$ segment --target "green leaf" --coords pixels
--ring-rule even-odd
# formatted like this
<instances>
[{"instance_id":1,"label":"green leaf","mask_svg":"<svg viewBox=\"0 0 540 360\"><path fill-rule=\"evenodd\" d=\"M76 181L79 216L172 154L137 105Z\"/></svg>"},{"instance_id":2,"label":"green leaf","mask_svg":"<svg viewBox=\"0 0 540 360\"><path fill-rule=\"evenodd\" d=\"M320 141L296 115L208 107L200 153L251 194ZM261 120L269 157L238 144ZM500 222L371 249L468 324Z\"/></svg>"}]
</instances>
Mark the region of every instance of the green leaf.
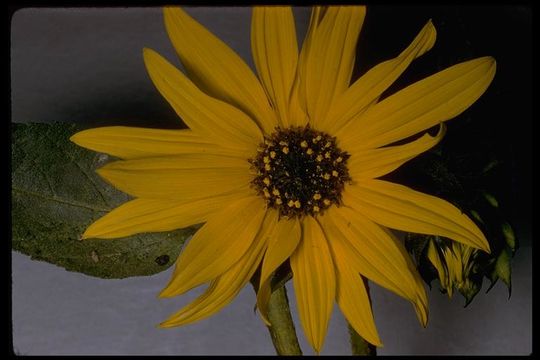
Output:
<instances>
[{"instance_id":1,"label":"green leaf","mask_svg":"<svg viewBox=\"0 0 540 360\"><path fill-rule=\"evenodd\" d=\"M405 246L408 252L410 253L417 264L420 262L421 257L425 256L425 252L428 244L431 237L430 235L426 235L411 233L406 233L405 238Z\"/></svg>"},{"instance_id":2,"label":"green leaf","mask_svg":"<svg viewBox=\"0 0 540 360\"><path fill-rule=\"evenodd\" d=\"M482 170L483 175L484 174L489 172L499 165L499 161L495 160L491 160L488 164L486 164Z\"/></svg>"},{"instance_id":3,"label":"green leaf","mask_svg":"<svg viewBox=\"0 0 540 360\"><path fill-rule=\"evenodd\" d=\"M186 239L196 231L195 227L164 233L143 234L115 240L79 240L87 226L114 208L129 200L129 196L108 185L94 171L109 160L109 156L86 150L70 142L68 137L82 129L73 124L58 123L54 124L12 124L12 246L14 250L30 255L32 259L46 261L63 267L68 270L103 278L121 278L154 274L164 270L174 263Z\"/></svg>"},{"instance_id":4,"label":"green leaf","mask_svg":"<svg viewBox=\"0 0 540 360\"><path fill-rule=\"evenodd\" d=\"M493 207L498 208L499 204L498 205L498 201L492 194L485 192L483 192L483 196L489 204Z\"/></svg>"},{"instance_id":5,"label":"green leaf","mask_svg":"<svg viewBox=\"0 0 540 360\"><path fill-rule=\"evenodd\" d=\"M480 290L482 285L482 278L481 276L476 278L479 278L477 279L466 279L466 280L458 289L460 293L465 299L465 303L464 307L467 307L469 305Z\"/></svg>"},{"instance_id":6,"label":"green leaf","mask_svg":"<svg viewBox=\"0 0 540 360\"><path fill-rule=\"evenodd\" d=\"M509 298L511 294L511 260L512 256L508 248L504 248L501 252L496 261L492 277L496 279L499 278L507 285L509 292Z\"/></svg>"},{"instance_id":7,"label":"green leaf","mask_svg":"<svg viewBox=\"0 0 540 360\"><path fill-rule=\"evenodd\" d=\"M515 235L512 228L508 222L504 222L501 226L503 235L506 243L510 248L514 252L516 248L516 240Z\"/></svg>"},{"instance_id":8,"label":"green leaf","mask_svg":"<svg viewBox=\"0 0 540 360\"><path fill-rule=\"evenodd\" d=\"M508 299L512 294L512 259L511 250L505 247L501 252L497 258L494 265L492 270L488 277L491 282L491 284L487 290L486 293L491 290L496 283L499 278L505 283L508 288Z\"/></svg>"},{"instance_id":9,"label":"green leaf","mask_svg":"<svg viewBox=\"0 0 540 360\"><path fill-rule=\"evenodd\" d=\"M478 223L483 224L484 224L484 222L481 217L479 213L475 210L470 210L470 213L471 215Z\"/></svg>"}]
</instances>

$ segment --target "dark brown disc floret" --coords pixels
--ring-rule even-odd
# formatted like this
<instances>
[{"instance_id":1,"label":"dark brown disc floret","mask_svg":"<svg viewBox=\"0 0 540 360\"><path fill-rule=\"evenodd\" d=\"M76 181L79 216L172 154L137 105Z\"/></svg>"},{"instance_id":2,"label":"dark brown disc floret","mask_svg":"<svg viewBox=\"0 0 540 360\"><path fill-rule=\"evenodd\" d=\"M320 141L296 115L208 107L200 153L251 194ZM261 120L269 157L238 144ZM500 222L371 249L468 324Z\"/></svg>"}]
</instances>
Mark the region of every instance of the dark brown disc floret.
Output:
<instances>
[{"instance_id":1,"label":"dark brown disc floret","mask_svg":"<svg viewBox=\"0 0 540 360\"><path fill-rule=\"evenodd\" d=\"M256 174L252 184L260 195L266 200L268 205L278 210L281 216L290 218L321 214L333 204L340 204L342 191L346 182L351 180L348 172L347 161L350 155L338 148L335 138L323 132L314 130L309 127L292 127L285 129L278 128L259 145L256 156L249 160Z\"/></svg>"}]
</instances>

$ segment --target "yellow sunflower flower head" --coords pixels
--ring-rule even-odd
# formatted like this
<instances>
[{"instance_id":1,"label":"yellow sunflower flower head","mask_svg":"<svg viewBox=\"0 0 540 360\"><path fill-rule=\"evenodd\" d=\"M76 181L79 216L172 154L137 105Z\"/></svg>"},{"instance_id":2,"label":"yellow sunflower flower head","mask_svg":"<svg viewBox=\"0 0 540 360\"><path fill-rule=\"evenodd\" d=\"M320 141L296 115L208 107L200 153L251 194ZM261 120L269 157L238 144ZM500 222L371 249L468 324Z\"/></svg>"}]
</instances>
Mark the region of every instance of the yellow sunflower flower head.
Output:
<instances>
[{"instance_id":1,"label":"yellow sunflower flower head","mask_svg":"<svg viewBox=\"0 0 540 360\"><path fill-rule=\"evenodd\" d=\"M336 302L352 327L365 339L375 345L381 346L363 277L411 301L423 326L428 318L427 297L423 283L405 249L388 228L447 237L472 248L490 251L487 240L475 224L450 203L404 186L377 179L437 144L444 135L444 122L460 114L481 96L493 79L496 67L494 58L482 57L454 65L379 101L380 96L416 58L430 50L436 39L436 30L429 20L409 46L394 58L381 63L351 84L356 44L367 10L362 6L313 7L308 31L299 52L293 15L290 7L254 7L252 17L251 42L256 75L236 53L180 8L164 8L166 30L186 70L186 75L153 50L144 49L144 60L151 80L189 128L185 130L161 130L124 127L108 127L82 131L71 138L76 144L122 158L97 170L113 186L135 197L92 224L84 234L84 238L116 238L142 232L168 231L204 222L179 256L171 280L160 296L169 297L180 295L202 284L210 283L204 294L162 323L163 327L179 326L206 318L229 304L260 267L257 302L262 318L266 321L272 274L289 259L299 314L306 338L317 353L322 349L332 308ZM439 133L432 137L425 131L439 125ZM422 135L398 146L394 143L418 134Z\"/></svg>"}]
</instances>

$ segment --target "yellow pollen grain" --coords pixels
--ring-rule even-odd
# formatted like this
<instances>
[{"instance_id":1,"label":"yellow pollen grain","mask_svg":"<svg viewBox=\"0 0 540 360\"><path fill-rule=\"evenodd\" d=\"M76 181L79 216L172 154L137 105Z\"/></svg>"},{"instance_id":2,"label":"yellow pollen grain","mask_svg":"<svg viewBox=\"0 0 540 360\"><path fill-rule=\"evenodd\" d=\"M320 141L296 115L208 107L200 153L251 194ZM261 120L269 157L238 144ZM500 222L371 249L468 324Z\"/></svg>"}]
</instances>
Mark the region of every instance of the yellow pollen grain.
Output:
<instances>
[{"instance_id":1,"label":"yellow pollen grain","mask_svg":"<svg viewBox=\"0 0 540 360\"><path fill-rule=\"evenodd\" d=\"M313 150L310 148L309 147L306 151L306 152L308 155L312 155L313 154Z\"/></svg>"},{"instance_id":2,"label":"yellow pollen grain","mask_svg":"<svg viewBox=\"0 0 540 360\"><path fill-rule=\"evenodd\" d=\"M270 154L270 156L273 160L276 156L276 152L275 151L271 151Z\"/></svg>"},{"instance_id":3,"label":"yellow pollen grain","mask_svg":"<svg viewBox=\"0 0 540 360\"><path fill-rule=\"evenodd\" d=\"M329 159L331 157L331 153L329 152L327 152L324 154L325 158Z\"/></svg>"},{"instance_id":4,"label":"yellow pollen grain","mask_svg":"<svg viewBox=\"0 0 540 360\"><path fill-rule=\"evenodd\" d=\"M285 141L280 141L279 144L283 146L287 146L289 144Z\"/></svg>"},{"instance_id":5,"label":"yellow pollen grain","mask_svg":"<svg viewBox=\"0 0 540 360\"><path fill-rule=\"evenodd\" d=\"M275 202L277 205L281 205L282 203L282 202L281 198L277 198L276 200L275 198Z\"/></svg>"},{"instance_id":6,"label":"yellow pollen grain","mask_svg":"<svg viewBox=\"0 0 540 360\"><path fill-rule=\"evenodd\" d=\"M321 162L323 160L323 156L322 155L318 155L316 158L316 161Z\"/></svg>"},{"instance_id":7,"label":"yellow pollen grain","mask_svg":"<svg viewBox=\"0 0 540 360\"><path fill-rule=\"evenodd\" d=\"M271 196L267 189L265 187L263 190L264 195L266 198L270 198Z\"/></svg>"},{"instance_id":8,"label":"yellow pollen grain","mask_svg":"<svg viewBox=\"0 0 540 360\"><path fill-rule=\"evenodd\" d=\"M323 203L328 206L329 205L331 204L331 201L327 199L325 199L324 198Z\"/></svg>"},{"instance_id":9,"label":"yellow pollen grain","mask_svg":"<svg viewBox=\"0 0 540 360\"><path fill-rule=\"evenodd\" d=\"M342 163L343 159L340 155L336 160L336 162L340 163L341 161Z\"/></svg>"},{"instance_id":10,"label":"yellow pollen grain","mask_svg":"<svg viewBox=\"0 0 540 360\"><path fill-rule=\"evenodd\" d=\"M338 177L339 173L335 170L332 171L332 176L337 177Z\"/></svg>"},{"instance_id":11,"label":"yellow pollen grain","mask_svg":"<svg viewBox=\"0 0 540 360\"><path fill-rule=\"evenodd\" d=\"M317 200L321 199L321 195L318 193L317 193L313 195L313 199L316 200Z\"/></svg>"},{"instance_id":12,"label":"yellow pollen grain","mask_svg":"<svg viewBox=\"0 0 540 360\"><path fill-rule=\"evenodd\" d=\"M278 189L274 188L272 192L273 195L278 196L280 195L280 191Z\"/></svg>"},{"instance_id":13,"label":"yellow pollen grain","mask_svg":"<svg viewBox=\"0 0 540 360\"><path fill-rule=\"evenodd\" d=\"M289 148L285 146L285 147L282 148L282 152L286 154L290 153L289 152Z\"/></svg>"},{"instance_id":14,"label":"yellow pollen grain","mask_svg":"<svg viewBox=\"0 0 540 360\"><path fill-rule=\"evenodd\" d=\"M265 170L270 171L271 170L271 166L269 164L265 164Z\"/></svg>"},{"instance_id":15,"label":"yellow pollen grain","mask_svg":"<svg viewBox=\"0 0 540 360\"><path fill-rule=\"evenodd\" d=\"M270 179L267 177L266 176L263 180L263 183L268 186L269 184L270 186Z\"/></svg>"},{"instance_id":16,"label":"yellow pollen grain","mask_svg":"<svg viewBox=\"0 0 540 360\"><path fill-rule=\"evenodd\" d=\"M314 206L313 209L314 212L319 212L320 210L321 209L317 206Z\"/></svg>"},{"instance_id":17,"label":"yellow pollen grain","mask_svg":"<svg viewBox=\"0 0 540 360\"><path fill-rule=\"evenodd\" d=\"M297 208L300 208L301 206L301 204L299 200L297 200L294 202L294 206Z\"/></svg>"},{"instance_id":18,"label":"yellow pollen grain","mask_svg":"<svg viewBox=\"0 0 540 360\"><path fill-rule=\"evenodd\" d=\"M300 145L301 145L302 148L306 148L308 145L307 141L303 140L305 141L302 141Z\"/></svg>"},{"instance_id":19,"label":"yellow pollen grain","mask_svg":"<svg viewBox=\"0 0 540 360\"><path fill-rule=\"evenodd\" d=\"M292 200L288 200L290 201L286 204L290 207L293 207L295 204L296 203Z\"/></svg>"},{"instance_id":20,"label":"yellow pollen grain","mask_svg":"<svg viewBox=\"0 0 540 360\"><path fill-rule=\"evenodd\" d=\"M263 157L263 161L265 164L270 163L270 158L268 156L264 156L266 157Z\"/></svg>"},{"instance_id":21,"label":"yellow pollen grain","mask_svg":"<svg viewBox=\"0 0 540 360\"><path fill-rule=\"evenodd\" d=\"M321 135L319 135L311 140L313 141L311 142L316 143L322 139Z\"/></svg>"},{"instance_id":22,"label":"yellow pollen grain","mask_svg":"<svg viewBox=\"0 0 540 360\"><path fill-rule=\"evenodd\" d=\"M329 180L331 177L331 175L327 173L326 172L323 176L323 177L325 180Z\"/></svg>"},{"instance_id":23,"label":"yellow pollen grain","mask_svg":"<svg viewBox=\"0 0 540 360\"><path fill-rule=\"evenodd\" d=\"M328 143L327 141L324 147L325 148L327 148L331 146L331 142L328 141Z\"/></svg>"}]
</instances>

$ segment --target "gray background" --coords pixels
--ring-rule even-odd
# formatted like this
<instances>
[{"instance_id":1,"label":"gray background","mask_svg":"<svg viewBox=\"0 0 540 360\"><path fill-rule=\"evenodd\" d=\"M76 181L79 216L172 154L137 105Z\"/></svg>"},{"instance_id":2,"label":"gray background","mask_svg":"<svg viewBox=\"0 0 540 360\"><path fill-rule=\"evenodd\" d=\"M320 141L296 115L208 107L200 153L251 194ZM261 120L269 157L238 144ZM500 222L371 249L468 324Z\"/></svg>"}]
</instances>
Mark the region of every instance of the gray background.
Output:
<instances>
[{"instance_id":1,"label":"gray background","mask_svg":"<svg viewBox=\"0 0 540 360\"><path fill-rule=\"evenodd\" d=\"M11 27L12 122L42 122L65 121L97 125L116 124L176 127L178 119L150 82L142 62L142 46L151 47L179 66L164 29L160 9L111 9L23 9L14 14ZM213 317L185 327L162 330L154 326L202 292L200 288L180 298L159 300L155 296L167 282L171 269L154 276L115 280L104 280L69 272L50 264L32 261L26 256L13 252L12 256L13 324L13 345L16 353L29 355L70 354L92 355L105 354L168 354L172 355L203 354L274 354L267 330L252 309L255 301L252 289L247 286L232 304ZM378 354L529 354L532 350L532 270L530 224L526 222L515 229L523 245L514 259L513 292L509 301L505 286L499 283L487 296L481 292L467 309L463 309L463 299L458 295L451 300L437 291L437 284L430 292L430 321L426 330L420 327L410 305L406 301L372 284L373 308L378 329L385 346L379 349ZM189 8L189 12L234 49L252 65L249 47L250 9L240 8ZM350 354L345 323L336 307L322 354ZM303 37L309 17L309 10L296 8L299 38ZM312 354L300 329L299 334L304 353ZM293 291L289 291L294 316L299 328Z\"/></svg>"}]
</instances>

